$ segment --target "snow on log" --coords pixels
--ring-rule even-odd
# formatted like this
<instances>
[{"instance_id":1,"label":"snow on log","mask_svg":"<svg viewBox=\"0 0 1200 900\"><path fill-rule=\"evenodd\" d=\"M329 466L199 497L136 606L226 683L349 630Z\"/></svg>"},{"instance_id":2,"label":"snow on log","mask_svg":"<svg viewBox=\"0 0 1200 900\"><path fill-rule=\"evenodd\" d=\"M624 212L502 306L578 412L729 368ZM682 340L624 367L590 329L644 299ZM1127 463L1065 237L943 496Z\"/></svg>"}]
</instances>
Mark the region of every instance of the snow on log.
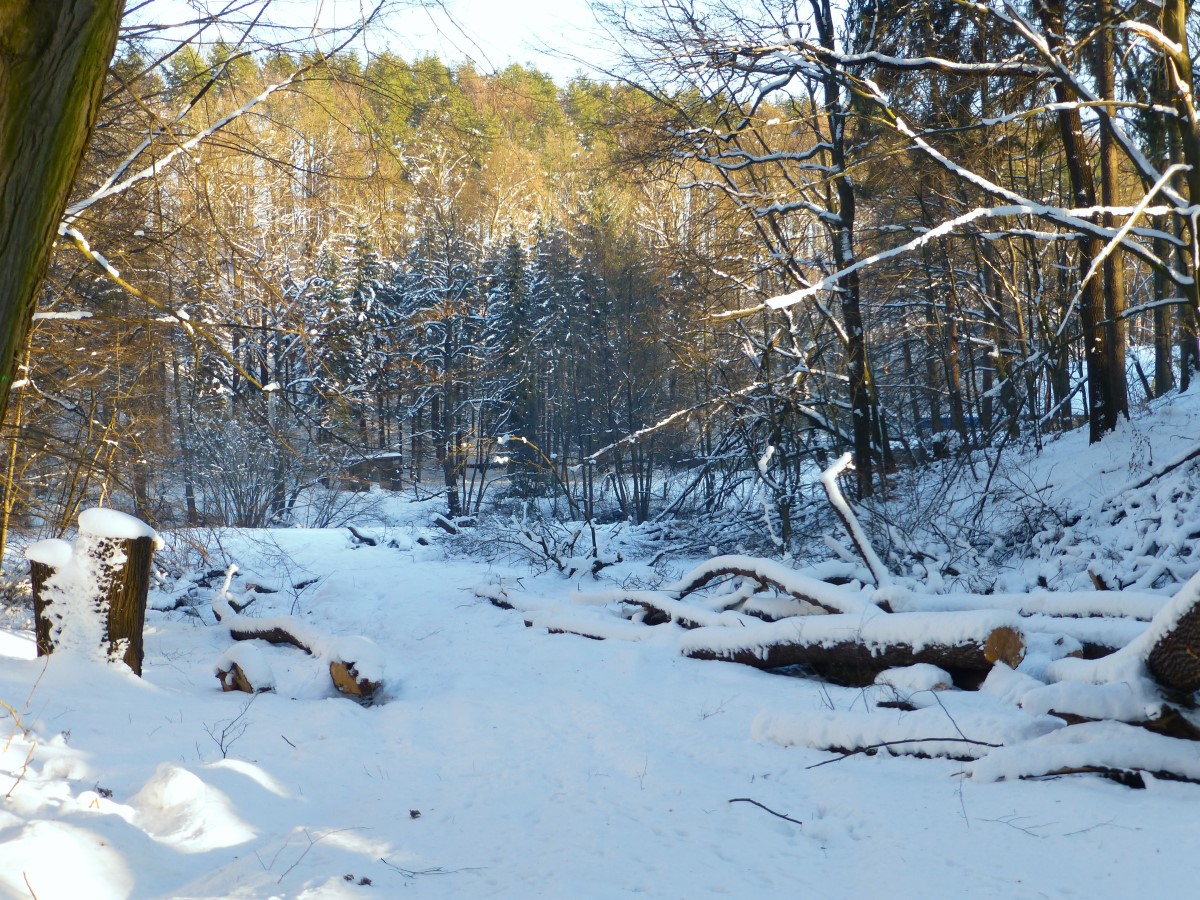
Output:
<instances>
[{"instance_id":1,"label":"snow on log","mask_svg":"<svg viewBox=\"0 0 1200 900\"><path fill-rule=\"evenodd\" d=\"M898 692L913 693L927 691L937 691L946 690L952 687L952 677L944 670L928 663L920 663L915 665L886 669L877 674L874 684L890 687Z\"/></svg>"},{"instance_id":2,"label":"snow on log","mask_svg":"<svg viewBox=\"0 0 1200 900\"><path fill-rule=\"evenodd\" d=\"M642 641L656 636L655 630L610 614L587 614L582 610L567 610L551 608L524 609L524 620L527 627L545 628L550 634L570 634L595 640Z\"/></svg>"},{"instance_id":3,"label":"snow on log","mask_svg":"<svg viewBox=\"0 0 1200 900\"><path fill-rule=\"evenodd\" d=\"M1200 758L1194 742L1154 734L1142 728L1107 721L1084 723L1056 730L1032 740L994 750L984 758L969 764L967 774L976 780L991 781L1090 772L1111 775L1145 772L1167 780L1200 781ZM1138 786L1139 779L1121 780Z\"/></svg>"},{"instance_id":4,"label":"snow on log","mask_svg":"<svg viewBox=\"0 0 1200 900\"><path fill-rule=\"evenodd\" d=\"M784 746L798 746L841 753L879 750L895 755L913 755L959 759L975 759L988 755L1002 745L1027 741L1064 728L1063 721L1049 716L1032 717L1018 711L955 710L952 718L940 705L911 711L831 712L826 711L797 715L760 714L752 725L751 734L754 739Z\"/></svg>"},{"instance_id":5,"label":"snow on log","mask_svg":"<svg viewBox=\"0 0 1200 900\"><path fill-rule=\"evenodd\" d=\"M642 624L655 625L673 622L685 628L710 627L733 627L753 624L754 620L730 609L714 610L676 600L660 591L616 591L580 593L573 597L573 602L580 605L603 606L610 604L624 604L641 609L640 620Z\"/></svg>"},{"instance_id":6,"label":"snow on log","mask_svg":"<svg viewBox=\"0 0 1200 900\"><path fill-rule=\"evenodd\" d=\"M259 647L249 643L239 643L229 648L214 667L214 672L225 692L238 691L248 693L256 693L273 690L275 685L274 675L269 663Z\"/></svg>"},{"instance_id":7,"label":"snow on log","mask_svg":"<svg viewBox=\"0 0 1200 900\"><path fill-rule=\"evenodd\" d=\"M698 628L681 635L681 650L684 656L697 659L733 661L766 670L801 664L848 683L869 684L880 671L925 662L954 672L986 672L998 661L1015 668L1024 657L1025 647L1019 616L1002 612L884 614L877 611L873 616L830 615L795 618L744 628Z\"/></svg>"},{"instance_id":8,"label":"snow on log","mask_svg":"<svg viewBox=\"0 0 1200 900\"><path fill-rule=\"evenodd\" d=\"M1022 618L1021 625L1027 636L1035 634L1066 637L1078 642L1082 659L1096 659L1112 654L1138 638L1147 628L1146 623L1136 620L1104 617L1084 618L1061 618L1043 615L1035 615ZM1070 654L1059 653L1056 659Z\"/></svg>"},{"instance_id":9,"label":"snow on log","mask_svg":"<svg viewBox=\"0 0 1200 900\"><path fill-rule=\"evenodd\" d=\"M665 591L681 599L720 578L732 576L747 578L832 613L854 614L882 607L878 604L871 593L830 584L805 575L781 563L756 557L737 555L721 555L713 558L696 567Z\"/></svg>"},{"instance_id":10,"label":"snow on log","mask_svg":"<svg viewBox=\"0 0 1200 900\"><path fill-rule=\"evenodd\" d=\"M1025 594L961 594L927 595L898 590L888 593L887 598L894 612L926 612L989 609L1009 610L1026 617L1038 615L1068 618L1094 618L1107 617L1148 622L1164 607L1167 598L1161 595L1131 591L1074 591L1064 592L1036 591Z\"/></svg>"}]
</instances>

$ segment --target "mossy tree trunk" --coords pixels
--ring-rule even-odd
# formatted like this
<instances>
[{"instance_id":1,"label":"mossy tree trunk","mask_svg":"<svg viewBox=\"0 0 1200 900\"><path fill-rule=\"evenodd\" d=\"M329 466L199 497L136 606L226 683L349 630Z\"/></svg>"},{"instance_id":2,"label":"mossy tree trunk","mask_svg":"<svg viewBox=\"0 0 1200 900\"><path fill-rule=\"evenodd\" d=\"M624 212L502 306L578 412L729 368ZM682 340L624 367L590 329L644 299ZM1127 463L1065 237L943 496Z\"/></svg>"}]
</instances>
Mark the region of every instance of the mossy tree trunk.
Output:
<instances>
[{"instance_id":1,"label":"mossy tree trunk","mask_svg":"<svg viewBox=\"0 0 1200 900\"><path fill-rule=\"evenodd\" d=\"M0 0L0 419L6 410L17 363L31 326L37 293L45 273L58 227L95 122L109 61L113 55L124 2L117 0Z\"/></svg>"}]
</instances>

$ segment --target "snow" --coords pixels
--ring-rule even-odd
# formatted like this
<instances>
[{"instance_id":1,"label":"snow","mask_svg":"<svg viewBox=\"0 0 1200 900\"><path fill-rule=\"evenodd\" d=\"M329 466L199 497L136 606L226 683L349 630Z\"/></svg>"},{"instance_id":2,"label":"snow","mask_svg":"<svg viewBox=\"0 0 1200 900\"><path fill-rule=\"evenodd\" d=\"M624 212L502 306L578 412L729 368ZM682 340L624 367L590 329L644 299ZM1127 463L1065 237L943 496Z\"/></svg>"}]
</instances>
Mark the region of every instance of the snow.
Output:
<instances>
[{"instance_id":1,"label":"snow","mask_svg":"<svg viewBox=\"0 0 1200 900\"><path fill-rule=\"evenodd\" d=\"M1200 778L1200 757L1193 742L1159 736L1144 730L1113 722L1099 722L1077 725L1047 734L1018 748L1003 748L970 765L966 771L977 781L991 781L1041 775L1065 769L1095 766L1117 769L1139 767L1151 771L1169 771L1193 778Z\"/></svg>"},{"instance_id":2,"label":"snow","mask_svg":"<svg viewBox=\"0 0 1200 900\"><path fill-rule=\"evenodd\" d=\"M73 551L73 545L68 541L61 539L46 539L29 545L25 551L26 558L33 562L37 562L55 568L60 568L68 563Z\"/></svg>"},{"instance_id":3,"label":"snow","mask_svg":"<svg viewBox=\"0 0 1200 900\"><path fill-rule=\"evenodd\" d=\"M0 760L0 896L44 898L627 897L900 897L1127 896L1163 892L1191 882L1200 837L1178 823L1191 821L1200 787L1154 778L1155 770L1200 777L1198 746L1113 721L1068 725L1053 712L1138 722L1158 716L1164 700L1145 676L1142 653L1199 588L1189 548L1191 501L1196 468L1183 460L1200 428L1200 402L1156 403L1157 427L1130 422L1098 448L1073 435L1049 443L1041 458L1020 463L1037 502L1055 502L1065 525L1039 534L1027 558L1006 560L991 577L993 592L930 572L876 589L824 583L820 577L865 577L860 563L833 562L807 569L744 555L681 561L658 574L628 551L597 580L450 553L456 539L428 525L432 505L396 503L375 547L352 542L340 529L226 530L211 534L202 571L238 566L192 609L167 610L187 585L166 579L151 596L143 678L69 643L47 659L35 659L29 623L10 616L0 642ZM949 674L924 665L887 670L860 690L681 655L688 646L754 647L793 633L810 639L925 642L1002 626L1022 631L1030 649L1018 672L997 664L977 692L948 687ZM724 566L749 571L840 611L829 615L734 582L679 596L682 587ZM378 701L366 707L336 693L327 664L338 657L384 685ZM232 625L292 628L316 653L229 637ZM1144 792L1089 775L1040 778L1050 772L1088 767L1148 769ZM26 553L59 569L65 597L78 559L64 542L41 542ZM213 668L236 661L265 694L222 693ZM1101 636L1131 647L1103 661L1053 658ZM677 621L650 628L626 618L638 596L675 612ZM1162 554L1143 563L1146 515L1152 509ZM1088 568L1097 568L1130 591L1089 591ZM1180 463L1146 487L1156 459ZM807 614L766 624L749 611ZM1157 582L1157 564L1172 566L1175 583ZM884 743L875 754L831 752ZM95 530L120 530L107 512Z\"/></svg>"},{"instance_id":4,"label":"snow","mask_svg":"<svg viewBox=\"0 0 1200 900\"><path fill-rule=\"evenodd\" d=\"M256 691L274 690L275 686L275 676L268 657L263 648L253 641L241 641L233 644L217 661L213 667L214 675L223 672L229 672L233 665L238 665L246 679Z\"/></svg>"},{"instance_id":5,"label":"snow","mask_svg":"<svg viewBox=\"0 0 1200 900\"><path fill-rule=\"evenodd\" d=\"M879 685L885 685L910 694L918 692L949 689L952 685L952 677L939 667L926 663L887 669L876 676L875 683Z\"/></svg>"},{"instance_id":6,"label":"snow","mask_svg":"<svg viewBox=\"0 0 1200 900\"><path fill-rule=\"evenodd\" d=\"M156 551L163 546L163 542L155 530L134 516L109 508L91 508L79 513L79 531L84 534L114 539L131 540L142 538L150 538L154 543Z\"/></svg>"}]
</instances>

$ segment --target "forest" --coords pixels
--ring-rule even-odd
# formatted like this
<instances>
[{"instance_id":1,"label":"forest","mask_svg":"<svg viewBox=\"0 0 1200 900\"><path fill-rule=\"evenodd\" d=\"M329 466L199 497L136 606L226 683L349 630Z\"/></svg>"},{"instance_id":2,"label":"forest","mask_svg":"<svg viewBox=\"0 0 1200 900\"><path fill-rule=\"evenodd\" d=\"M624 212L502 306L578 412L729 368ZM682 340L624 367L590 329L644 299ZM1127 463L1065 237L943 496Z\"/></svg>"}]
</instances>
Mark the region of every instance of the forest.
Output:
<instances>
[{"instance_id":1,"label":"forest","mask_svg":"<svg viewBox=\"0 0 1200 900\"><path fill-rule=\"evenodd\" d=\"M501 65L388 48L386 3L332 29L287 24L267 0L169 6L73 0L116 46L95 71L94 128L78 129L80 167L58 209L42 207L46 275L3 265L24 246L20 141L48 116L5 116L21 57L0 0L0 356L0 410L0 721L13 722L0 762L0 893L77 897L82 878L104 896L357 896L373 883L429 887L435 896L769 896L1014 896L1079 892L1112 897L1186 882L1189 852L1167 853L1200 785L1200 552L1200 119L1194 95L1200 12L1187 0L595 0L587 5L620 61L557 80L531 63ZM79 872L61 872L60 847L80 860ZM1129 861L1155 854L1151 876Z\"/></svg>"},{"instance_id":2,"label":"forest","mask_svg":"<svg viewBox=\"0 0 1200 900\"><path fill-rule=\"evenodd\" d=\"M1038 442L1086 422L1095 441L1138 403L1188 385L1197 360L1189 156L1198 143L1189 79L1165 48L1187 43L1192 22L1139 5L1036 3L1027 9L944 2L897 5L861 0L842 10L821 2L790 21L769 3L745 17L732 7L622 20L638 77L580 77L565 86L518 64L497 72L344 47L321 55L226 25L219 40L172 43L148 25L124 31L68 217L86 244L59 242L9 415L3 529L62 531L82 502L118 496L147 521L184 524L330 524L346 506L340 487L415 486L442 494L448 516L473 515L502 498L550 498L555 515L605 519L698 518L792 551L803 543L814 473L846 448L855 452L856 496L867 499L912 466Z\"/></svg>"}]
</instances>

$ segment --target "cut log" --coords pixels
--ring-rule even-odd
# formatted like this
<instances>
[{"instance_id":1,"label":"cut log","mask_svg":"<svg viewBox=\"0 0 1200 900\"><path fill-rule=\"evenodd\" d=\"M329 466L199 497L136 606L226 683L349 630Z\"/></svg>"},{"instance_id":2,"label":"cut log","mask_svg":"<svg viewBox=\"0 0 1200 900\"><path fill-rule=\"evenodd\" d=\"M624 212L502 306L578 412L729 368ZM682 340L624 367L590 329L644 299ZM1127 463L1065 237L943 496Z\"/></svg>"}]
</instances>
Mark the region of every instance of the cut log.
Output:
<instances>
[{"instance_id":1,"label":"cut log","mask_svg":"<svg viewBox=\"0 0 1200 900\"><path fill-rule=\"evenodd\" d=\"M217 668L216 676L220 682L224 692L230 692L237 691L247 693L256 693L255 689L240 666L236 663L230 662L227 668Z\"/></svg>"},{"instance_id":2,"label":"cut log","mask_svg":"<svg viewBox=\"0 0 1200 900\"><path fill-rule=\"evenodd\" d=\"M381 686L381 682L371 680L360 675L354 662L348 662L336 660L330 663L330 675L337 690L342 693L364 702L371 701Z\"/></svg>"},{"instance_id":3,"label":"cut log","mask_svg":"<svg viewBox=\"0 0 1200 900\"><path fill-rule=\"evenodd\" d=\"M253 643L240 643L231 646L214 667L214 672L225 692L259 693L274 690L275 680L270 664L261 647Z\"/></svg>"},{"instance_id":4,"label":"cut log","mask_svg":"<svg viewBox=\"0 0 1200 900\"><path fill-rule=\"evenodd\" d=\"M1160 636L1147 654L1146 663L1153 677L1161 684L1174 690L1189 694L1200 689L1200 602L1194 602L1176 621L1171 629Z\"/></svg>"},{"instance_id":5,"label":"cut log","mask_svg":"<svg viewBox=\"0 0 1200 900\"><path fill-rule=\"evenodd\" d=\"M736 662L766 670L802 665L831 680L854 685L869 685L878 673L889 668L929 663L948 671L957 678L962 673L986 673L998 661L1015 668L1024 657L1025 643L1017 621L1003 614L880 614L865 621L851 616L817 616L786 620L755 628L697 628L682 635L682 653L689 658Z\"/></svg>"}]
</instances>

